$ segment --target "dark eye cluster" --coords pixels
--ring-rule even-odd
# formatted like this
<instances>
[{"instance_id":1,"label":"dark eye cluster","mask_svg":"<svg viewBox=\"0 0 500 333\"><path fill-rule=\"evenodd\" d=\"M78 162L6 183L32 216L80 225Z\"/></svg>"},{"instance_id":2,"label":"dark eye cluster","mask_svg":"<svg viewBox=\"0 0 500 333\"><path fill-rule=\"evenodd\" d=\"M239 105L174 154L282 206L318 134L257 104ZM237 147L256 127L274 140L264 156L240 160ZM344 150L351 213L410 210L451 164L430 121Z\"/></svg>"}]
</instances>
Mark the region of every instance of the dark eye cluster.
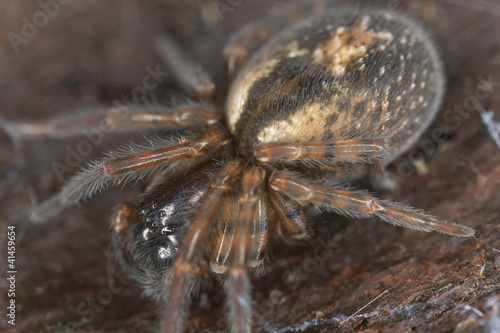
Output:
<instances>
[{"instance_id":1,"label":"dark eye cluster","mask_svg":"<svg viewBox=\"0 0 500 333\"><path fill-rule=\"evenodd\" d=\"M181 242L187 229L193 209L202 196L209 178L209 173L205 168L194 173L194 177L189 177L188 181L174 178L147 192L142 197L138 207L138 222L134 229L133 238L134 249L131 253L137 266L147 269L153 269L160 274L171 268Z\"/></svg>"},{"instance_id":2,"label":"dark eye cluster","mask_svg":"<svg viewBox=\"0 0 500 333\"><path fill-rule=\"evenodd\" d=\"M173 220L172 217L175 207L172 203L166 207L158 207L158 204L155 203L150 205L150 209L144 208L139 211L139 221L137 233L137 244L139 249L144 244L146 251L148 245L151 249L151 259L161 266L167 265L175 257L180 239L180 235L176 232L180 226L179 220Z\"/></svg>"},{"instance_id":3,"label":"dark eye cluster","mask_svg":"<svg viewBox=\"0 0 500 333\"><path fill-rule=\"evenodd\" d=\"M152 263L156 270L161 271L170 267L177 253L181 236L181 227L182 219L177 219L180 209L173 202L166 205L161 205L157 203L149 203L145 201L141 205L139 211L139 222L136 227L135 234L135 246L134 257L139 263L143 263L145 268Z\"/></svg>"},{"instance_id":4,"label":"dark eye cluster","mask_svg":"<svg viewBox=\"0 0 500 333\"><path fill-rule=\"evenodd\" d=\"M176 205L171 203L159 208L157 203L150 204L150 209L145 208L139 209L139 217L148 230L156 237L164 241L170 241L176 245L177 243L172 237L180 225L179 221L171 218L175 215Z\"/></svg>"}]
</instances>

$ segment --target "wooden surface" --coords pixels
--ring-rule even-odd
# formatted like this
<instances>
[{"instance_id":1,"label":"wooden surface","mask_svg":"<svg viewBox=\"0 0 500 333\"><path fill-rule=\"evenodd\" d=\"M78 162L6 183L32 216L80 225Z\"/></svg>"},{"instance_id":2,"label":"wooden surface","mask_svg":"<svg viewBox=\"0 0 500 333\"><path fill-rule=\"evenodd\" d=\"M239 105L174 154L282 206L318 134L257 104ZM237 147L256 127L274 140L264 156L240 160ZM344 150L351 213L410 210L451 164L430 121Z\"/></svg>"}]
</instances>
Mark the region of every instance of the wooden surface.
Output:
<instances>
[{"instance_id":1,"label":"wooden surface","mask_svg":"<svg viewBox=\"0 0 500 333\"><path fill-rule=\"evenodd\" d=\"M500 121L500 5L495 1L371 1L381 10L390 10L393 5L422 23L431 33L443 57L448 81L443 110L419 143L389 168L399 179L394 192L381 194L426 210L442 219L476 228L477 239L460 239L396 228L376 220L350 220L331 215L317 219L315 236L306 244L275 243L266 276L252 279L255 331L360 332L481 332L499 328L500 255L496 248L500 248L500 148L492 138L477 109L496 110L496 120ZM213 75L219 87L218 101L223 102L225 73L221 51L230 34L245 24L263 16L270 8L287 11L287 1L244 1L233 7L230 1L217 1L230 6L222 16L212 15L210 1L150 1L141 3L127 0L110 2L95 1L74 1L62 6L16 53L7 37L9 32L20 34L25 18L30 21L41 8L37 3L28 1L4 2L0 16L0 115L7 119L41 119L119 100L141 84L147 69L161 63L152 46L152 40L159 33L169 33ZM5 180L6 189L0 198L0 232L4 236L8 225L16 225L17 305L16 329L20 332L121 331L148 332L157 324L158 305L141 298L140 288L124 277L111 259L109 216L119 202L134 199L142 186L111 190L80 206L67 211L45 225L31 225L25 215L34 201L46 199L62 184L53 169L53 162L65 163L69 148L76 147L82 138L60 141L46 139L22 142L24 162L16 175ZM227 332L226 310L222 289L203 290L192 308L187 324L187 332ZM12 142L0 132L0 178L16 169ZM140 135L110 137L94 147L86 159L90 160L125 141L141 139ZM160 100L169 100L179 92L170 77L150 94ZM432 134L440 129L447 135L438 145L432 143ZM420 174L408 161L420 155ZM1 302L6 300L6 280L1 278ZM2 315L0 330L14 331ZM7 257L5 243L2 243L1 262ZM357 186L370 186L366 180Z\"/></svg>"}]
</instances>

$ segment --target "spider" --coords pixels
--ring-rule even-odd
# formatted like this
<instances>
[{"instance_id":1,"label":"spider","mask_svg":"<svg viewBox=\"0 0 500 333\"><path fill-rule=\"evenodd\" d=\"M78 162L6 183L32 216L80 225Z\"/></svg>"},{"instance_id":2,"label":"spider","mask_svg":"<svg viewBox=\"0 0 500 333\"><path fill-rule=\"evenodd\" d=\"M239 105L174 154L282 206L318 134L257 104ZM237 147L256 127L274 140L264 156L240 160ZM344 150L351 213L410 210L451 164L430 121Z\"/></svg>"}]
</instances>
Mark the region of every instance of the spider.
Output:
<instances>
[{"instance_id":1,"label":"spider","mask_svg":"<svg viewBox=\"0 0 500 333\"><path fill-rule=\"evenodd\" d=\"M122 265L144 288L147 295L167 303L166 317L163 326L165 332L180 332L190 295L204 276L218 276L226 282L232 332L249 332L252 315L248 271L259 271L265 264L269 242L273 236L295 239L306 239L311 233L311 221L307 218L315 211L331 211L353 218L378 218L394 225L425 231L436 231L455 236L471 237L475 231L467 227L440 221L428 214L400 203L380 199L370 193L341 186L367 173L372 165L381 173L384 167L411 146L432 120L439 109L444 83L441 65L436 52L425 33L411 21L398 15L389 15L369 10L338 9L307 18L289 26L286 18L246 27L234 36L225 49L229 71L236 74L222 111L211 104L216 85L185 56L173 40L164 35L156 40L157 47L170 71L194 101L177 108L129 105L99 112L54 119L41 123L9 123L4 126L14 136L48 135L53 136L76 135L84 129L96 127L103 122L114 130L136 130L192 127L197 130L193 134L173 140L161 138L113 151L78 174L58 193L31 212L33 222L46 221L61 211L109 187L141 178L149 178L149 185L136 202L120 204L112 218L115 246Z\"/></svg>"}]
</instances>

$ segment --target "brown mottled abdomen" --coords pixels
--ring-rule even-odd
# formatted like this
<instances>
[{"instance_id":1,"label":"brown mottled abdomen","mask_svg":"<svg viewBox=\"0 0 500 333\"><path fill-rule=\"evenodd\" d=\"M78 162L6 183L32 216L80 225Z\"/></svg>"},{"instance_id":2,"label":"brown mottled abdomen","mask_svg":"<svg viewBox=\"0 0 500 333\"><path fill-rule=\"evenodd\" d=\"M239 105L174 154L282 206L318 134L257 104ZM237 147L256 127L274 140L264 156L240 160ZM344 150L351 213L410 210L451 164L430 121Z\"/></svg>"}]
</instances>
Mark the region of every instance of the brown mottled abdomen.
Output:
<instances>
[{"instance_id":1,"label":"brown mottled abdomen","mask_svg":"<svg viewBox=\"0 0 500 333\"><path fill-rule=\"evenodd\" d=\"M251 156L252 148L258 143L289 141L318 141L358 137L384 137L389 144L389 163L411 145L432 121L440 105L444 83L441 64L434 48L426 34L412 22L400 16L384 15L377 11L341 11L337 10L318 17L310 18L282 31L266 44L249 62L239 74L232 87L226 110L227 121L240 153L246 157Z\"/></svg>"}]
</instances>

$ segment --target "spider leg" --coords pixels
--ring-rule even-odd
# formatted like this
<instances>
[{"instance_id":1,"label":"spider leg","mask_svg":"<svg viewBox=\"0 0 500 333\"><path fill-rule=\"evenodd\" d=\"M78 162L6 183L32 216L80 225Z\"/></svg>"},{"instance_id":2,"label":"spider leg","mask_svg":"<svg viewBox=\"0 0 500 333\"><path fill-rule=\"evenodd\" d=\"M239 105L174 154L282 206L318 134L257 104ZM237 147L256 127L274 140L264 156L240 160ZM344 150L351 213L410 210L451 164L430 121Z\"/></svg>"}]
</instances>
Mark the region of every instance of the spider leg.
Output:
<instances>
[{"instance_id":1,"label":"spider leg","mask_svg":"<svg viewBox=\"0 0 500 333\"><path fill-rule=\"evenodd\" d=\"M250 286L247 275L247 267L249 263L249 249L251 245L252 227L257 206L263 190L264 169L257 167L249 167L245 172L241 184L241 188L238 200L239 204L239 208L236 231L232 244L232 250L233 250L229 272L229 282L228 289L231 314L232 332L250 332L251 326L251 304L249 294Z\"/></svg>"},{"instance_id":2,"label":"spider leg","mask_svg":"<svg viewBox=\"0 0 500 333\"><path fill-rule=\"evenodd\" d=\"M311 6L310 2L305 4L294 4L293 9L289 11L285 11L279 10L273 11L272 19L263 19L262 21L247 25L231 36L231 38L224 48L224 55L228 63L228 71L231 76L238 70L242 68L251 54L252 54L279 32L286 25L296 21L298 17L302 16L310 11L311 7L315 7L316 5ZM322 9L318 8L318 14Z\"/></svg>"},{"instance_id":3,"label":"spider leg","mask_svg":"<svg viewBox=\"0 0 500 333\"><path fill-rule=\"evenodd\" d=\"M302 239L307 237L307 220L302 207L298 202L291 200L272 190L269 192L269 196L274 209L278 216L280 223L278 226L280 233L284 236L296 239Z\"/></svg>"},{"instance_id":4,"label":"spider leg","mask_svg":"<svg viewBox=\"0 0 500 333\"><path fill-rule=\"evenodd\" d=\"M163 35L156 38L155 43L158 52L168 69L188 94L199 99L210 99L213 97L215 89L215 85L207 74L198 66L194 65L187 55L183 53L178 45L168 36Z\"/></svg>"},{"instance_id":5,"label":"spider leg","mask_svg":"<svg viewBox=\"0 0 500 333\"><path fill-rule=\"evenodd\" d=\"M229 194L225 200L222 209L222 217L215 236L215 245L211 254L210 267L213 272L221 275L227 273L230 264L229 260L233 245L233 241L237 227L238 210L240 206L236 197ZM265 191L261 191L255 208L254 217L251 226L251 235L249 253L249 266L253 268L257 267L263 262L268 240L269 225L268 210L266 203Z\"/></svg>"},{"instance_id":6,"label":"spider leg","mask_svg":"<svg viewBox=\"0 0 500 333\"><path fill-rule=\"evenodd\" d=\"M217 126L202 133L191 141L176 145L166 146L170 143L165 140L152 141L150 146L133 146L118 152L112 152L105 158L92 164L85 170L74 176L70 181L59 193L43 203L32 211L31 218L33 222L42 222L57 214L65 208L75 204L81 200L90 198L93 194L113 185L122 184L130 180L148 176L159 168L165 168L173 162L200 157L206 157L217 148L226 144L230 139L229 133L221 126Z\"/></svg>"},{"instance_id":7,"label":"spider leg","mask_svg":"<svg viewBox=\"0 0 500 333\"><path fill-rule=\"evenodd\" d=\"M89 135L96 138L113 131L134 131L158 128L180 128L215 124L222 119L222 114L212 106L195 103L172 109L153 106L149 107L143 106L123 106L78 112L70 116L62 116L43 121L19 122L11 122L0 119L2 127L12 138L33 137L44 136L54 138L64 138L79 135Z\"/></svg>"},{"instance_id":8,"label":"spider leg","mask_svg":"<svg viewBox=\"0 0 500 333\"><path fill-rule=\"evenodd\" d=\"M310 184L287 172L273 172L270 177L269 181L271 188L279 192L300 203L304 203L311 202L324 209L334 211L343 215L359 218L368 218L376 216L385 221L394 225L424 231L437 231L448 235L467 237L473 236L474 230L465 226L449 223L439 221L434 217L419 210L414 209L402 204L385 200L380 200L371 195L364 192L351 190L329 188Z\"/></svg>"},{"instance_id":9,"label":"spider leg","mask_svg":"<svg viewBox=\"0 0 500 333\"><path fill-rule=\"evenodd\" d=\"M241 69L248 59L248 56L256 50L279 31L279 26L274 22L268 21L264 21L245 26L233 35L227 44L224 49L224 55L228 64L228 71L231 76L238 70Z\"/></svg>"},{"instance_id":10,"label":"spider leg","mask_svg":"<svg viewBox=\"0 0 500 333\"><path fill-rule=\"evenodd\" d=\"M202 205L190 226L180 248L173 268L166 278L165 283L171 285L168 303L168 309L164 328L166 333L173 333L181 330L181 324L183 317L181 311L183 304L184 292L186 281L188 275L196 265L195 258L200 250L202 243L209 228L217 213L225 195L231 188L244 169L247 162L241 159L237 159L227 162L217 174Z\"/></svg>"},{"instance_id":11,"label":"spider leg","mask_svg":"<svg viewBox=\"0 0 500 333\"><path fill-rule=\"evenodd\" d=\"M249 255L250 260L249 265L251 268L255 268L261 265L264 260L268 241L268 235L270 227L269 207L267 205L266 191L261 191L257 205L255 209L254 218L252 226Z\"/></svg>"},{"instance_id":12,"label":"spider leg","mask_svg":"<svg viewBox=\"0 0 500 333\"><path fill-rule=\"evenodd\" d=\"M291 162L303 160L315 160L319 163L337 163L341 162L354 163L372 163L382 159L387 155L387 149L385 140L376 138L366 139L357 139L330 141L314 142L291 142L263 143L256 146L253 153L254 157L259 161L264 163L268 163L272 161L281 162Z\"/></svg>"},{"instance_id":13,"label":"spider leg","mask_svg":"<svg viewBox=\"0 0 500 333\"><path fill-rule=\"evenodd\" d=\"M222 214L216 235L215 245L213 248L213 252L211 256L210 265L211 270L217 274L225 274L228 269L228 262L231 251L232 242L235 234L239 207L237 199L233 196L228 195L224 201L222 210Z\"/></svg>"},{"instance_id":14,"label":"spider leg","mask_svg":"<svg viewBox=\"0 0 500 333\"><path fill-rule=\"evenodd\" d=\"M321 14L326 9L322 2L312 4L309 2L295 4L285 11L279 9L272 12L271 19L263 19L262 21L247 25L232 35L229 41L224 48L224 55L228 64L228 71L231 77L237 71L243 67L250 55L256 51L286 26L293 22L296 22L299 17Z\"/></svg>"}]
</instances>

